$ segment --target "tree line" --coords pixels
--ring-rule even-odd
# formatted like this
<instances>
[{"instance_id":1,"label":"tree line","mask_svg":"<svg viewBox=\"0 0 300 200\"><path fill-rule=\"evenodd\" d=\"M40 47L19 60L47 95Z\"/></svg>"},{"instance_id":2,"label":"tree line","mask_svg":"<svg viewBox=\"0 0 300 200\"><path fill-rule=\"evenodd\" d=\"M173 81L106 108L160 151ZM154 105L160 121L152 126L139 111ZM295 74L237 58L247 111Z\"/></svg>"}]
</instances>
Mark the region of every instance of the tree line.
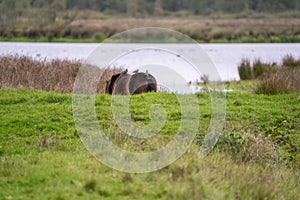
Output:
<instances>
[{"instance_id":1,"label":"tree line","mask_svg":"<svg viewBox=\"0 0 300 200\"><path fill-rule=\"evenodd\" d=\"M48 42L56 38L70 38L79 39L94 38L97 42L116 33L125 30L121 26L112 24L108 26L98 24L98 27L93 27L85 26L84 22L76 19L95 19L104 18L118 21L122 17L127 17L125 23L131 20L130 17L141 18L156 16L167 16L178 18L188 16L226 16L222 14L233 14L232 17L262 16L266 16L270 13L279 16L293 16L295 21L300 15L300 0L194 0L0 0L0 39L23 38L46 38ZM223 24L206 26L199 31L199 27L190 26L186 27L182 24L172 28L189 35L193 38L202 41L208 42L214 39L219 39L229 41L236 39L246 42L257 41L292 42L296 42L300 41L299 30L292 19L290 25L282 25L279 27L273 24L272 26L261 24L254 32L254 27L249 27L245 24L237 29L229 24ZM79 24L75 25L71 22L77 21ZM154 26L151 23L147 26Z\"/></svg>"},{"instance_id":2,"label":"tree line","mask_svg":"<svg viewBox=\"0 0 300 200\"><path fill-rule=\"evenodd\" d=\"M15 0L0 0L0 11L1 15L7 14L8 12L18 16L20 16L28 14L28 10L33 9L40 8L58 11L73 10L73 9L82 10L92 10L114 15L126 14L130 16L149 15L149 16L166 15L182 11L195 15L206 15L214 12L223 13L239 13L247 11L270 13L290 11L300 11L300 0L224 0L21 0L23 1Z\"/></svg>"}]
</instances>

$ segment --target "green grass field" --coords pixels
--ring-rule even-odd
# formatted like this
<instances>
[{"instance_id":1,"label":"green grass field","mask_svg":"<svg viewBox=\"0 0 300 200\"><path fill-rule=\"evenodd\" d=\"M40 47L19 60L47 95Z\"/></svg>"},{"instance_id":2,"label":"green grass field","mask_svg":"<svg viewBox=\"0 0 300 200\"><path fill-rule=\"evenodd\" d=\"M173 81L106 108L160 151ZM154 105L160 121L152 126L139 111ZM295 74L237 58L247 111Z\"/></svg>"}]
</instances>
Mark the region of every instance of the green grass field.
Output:
<instances>
[{"instance_id":1,"label":"green grass field","mask_svg":"<svg viewBox=\"0 0 300 200\"><path fill-rule=\"evenodd\" d=\"M205 93L198 94L201 117L200 121L199 134L187 152L176 162L158 171L142 174L130 174L114 170L97 161L86 149L82 143L75 127L72 112L72 94L62 94L25 89L0 89L0 199L103 199L292 199L299 199L300 189L300 111L300 94L262 95L256 95L251 92L256 82L248 82L232 82L224 85L228 88L233 88L234 92L226 94L227 111L224 131L213 151L206 158L199 158L199 152L201 143L209 123L211 114L209 94ZM143 125L149 123L149 105L153 102L159 103L166 108L168 116L168 123L152 142L134 141L136 151L141 150L144 143L151 149L153 145L161 146L172 139L180 121L180 109L174 95L165 93L148 93L131 97L130 109L134 120ZM102 94L96 96L96 107L99 123L104 127L111 128L110 113L110 106L111 96ZM117 145L124 146L130 143L129 139L117 137L118 130L114 129L113 136Z\"/></svg>"}]
</instances>

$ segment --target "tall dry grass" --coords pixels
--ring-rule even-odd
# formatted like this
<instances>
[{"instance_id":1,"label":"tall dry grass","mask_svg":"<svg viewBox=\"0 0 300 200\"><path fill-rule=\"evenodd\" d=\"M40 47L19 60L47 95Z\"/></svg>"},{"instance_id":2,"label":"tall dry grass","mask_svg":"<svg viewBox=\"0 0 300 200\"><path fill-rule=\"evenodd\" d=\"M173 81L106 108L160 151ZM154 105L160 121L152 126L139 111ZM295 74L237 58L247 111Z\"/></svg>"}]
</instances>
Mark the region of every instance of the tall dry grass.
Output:
<instances>
[{"instance_id":1,"label":"tall dry grass","mask_svg":"<svg viewBox=\"0 0 300 200\"><path fill-rule=\"evenodd\" d=\"M295 58L291 55L286 55L282 60L282 64L276 67L275 65L262 67L263 71L262 75L258 77L261 81L256 90L256 93L261 94L267 94L290 93L300 93L300 58L298 59Z\"/></svg>"},{"instance_id":2,"label":"tall dry grass","mask_svg":"<svg viewBox=\"0 0 300 200\"><path fill-rule=\"evenodd\" d=\"M238 67L239 74L241 80L248 80L257 79L261 81L255 91L256 93L261 94L270 94L287 93L291 93L300 92L300 57L298 60L291 55L286 55L282 60L281 64L271 63L267 63L263 62L259 59L257 59L251 64L249 59L242 59L242 60Z\"/></svg>"},{"instance_id":3,"label":"tall dry grass","mask_svg":"<svg viewBox=\"0 0 300 200\"><path fill-rule=\"evenodd\" d=\"M295 59L292 55L288 55L284 57L282 61L282 65L283 67L294 68L300 68L300 57L299 59Z\"/></svg>"},{"instance_id":4,"label":"tall dry grass","mask_svg":"<svg viewBox=\"0 0 300 200\"><path fill-rule=\"evenodd\" d=\"M271 94L296 93L300 93L300 66L297 68L283 68L279 70L275 73L262 79L255 92L259 94L266 94L273 95Z\"/></svg>"},{"instance_id":5,"label":"tall dry grass","mask_svg":"<svg viewBox=\"0 0 300 200\"><path fill-rule=\"evenodd\" d=\"M81 61L77 60L72 61L66 60L53 60L49 62L45 60L34 60L28 57L24 56L14 55L16 56L8 56L0 57L0 87L5 88L30 88L39 90L52 91L63 93L70 93L73 91L73 87L77 74L79 70L83 65ZM91 66L88 66L88 68L85 67L89 73L101 73L102 75L98 81L97 88L97 93L104 93L105 89L106 80L110 79L111 75L120 71L120 69L115 68L111 69L107 69L101 72L99 68Z\"/></svg>"}]
</instances>

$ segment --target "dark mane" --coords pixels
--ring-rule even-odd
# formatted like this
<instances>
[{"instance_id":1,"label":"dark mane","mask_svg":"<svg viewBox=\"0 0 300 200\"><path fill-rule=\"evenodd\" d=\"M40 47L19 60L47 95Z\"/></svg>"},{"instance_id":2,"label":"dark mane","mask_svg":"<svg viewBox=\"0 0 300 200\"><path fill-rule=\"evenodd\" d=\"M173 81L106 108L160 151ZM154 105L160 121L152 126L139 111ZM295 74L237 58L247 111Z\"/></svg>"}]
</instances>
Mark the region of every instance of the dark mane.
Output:
<instances>
[{"instance_id":1,"label":"dark mane","mask_svg":"<svg viewBox=\"0 0 300 200\"><path fill-rule=\"evenodd\" d=\"M106 90L105 92L109 94L112 94L113 92L114 87L115 83L121 75L126 74L128 70L126 68L126 70L120 73L112 75L111 79L110 80L106 82Z\"/></svg>"}]
</instances>

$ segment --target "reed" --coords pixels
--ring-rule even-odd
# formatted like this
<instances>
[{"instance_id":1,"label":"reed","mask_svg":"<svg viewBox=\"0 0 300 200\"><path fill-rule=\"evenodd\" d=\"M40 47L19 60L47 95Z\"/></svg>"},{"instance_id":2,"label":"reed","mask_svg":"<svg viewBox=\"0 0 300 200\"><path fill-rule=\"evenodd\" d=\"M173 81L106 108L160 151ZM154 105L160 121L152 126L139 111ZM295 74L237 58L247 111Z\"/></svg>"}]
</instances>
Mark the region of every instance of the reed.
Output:
<instances>
[{"instance_id":1,"label":"reed","mask_svg":"<svg viewBox=\"0 0 300 200\"><path fill-rule=\"evenodd\" d=\"M265 71L270 73L266 73L264 74L266 75L261 77L261 81L256 90L256 93L261 94L267 94L290 93L295 93L300 92L300 59L296 59L291 55L286 55L282 60L282 61L281 65L277 66L277 68L268 67L267 66Z\"/></svg>"},{"instance_id":2,"label":"reed","mask_svg":"<svg viewBox=\"0 0 300 200\"><path fill-rule=\"evenodd\" d=\"M289 93L300 92L300 59L296 59L291 55L286 55L282 60L281 64L279 65L275 63L267 63L263 62L259 59L255 60L251 66L250 59L242 59L242 60L238 67L239 74L241 80L249 80L256 79L261 80L257 87L255 91L258 94L268 94Z\"/></svg>"},{"instance_id":3,"label":"reed","mask_svg":"<svg viewBox=\"0 0 300 200\"><path fill-rule=\"evenodd\" d=\"M58 60L58 59L50 61L42 60L34 60L30 58L25 56L16 55L14 56L8 56L0 57L0 87L5 88L30 88L39 90L52 91L63 93L70 93L73 91L73 87L77 74L79 70L83 65L81 61L77 60L69 61L71 60ZM86 72L91 73L97 73L101 72L102 76L98 79L97 90L98 93L104 93L106 81L111 77L111 75L121 70L117 68L108 69L101 71L102 69L92 66L88 66L88 71ZM88 75L87 77L92 77Z\"/></svg>"},{"instance_id":4,"label":"reed","mask_svg":"<svg viewBox=\"0 0 300 200\"><path fill-rule=\"evenodd\" d=\"M293 68L300 68L300 57L299 59L295 59L292 55L287 55L283 58L282 62L282 66L284 67Z\"/></svg>"},{"instance_id":5,"label":"reed","mask_svg":"<svg viewBox=\"0 0 300 200\"><path fill-rule=\"evenodd\" d=\"M261 78L259 77L264 76L272 74L276 72L279 67L275 62L271 63L265 63L260 60L261 59L256 59L253 63L252 69L253 77L254 79Z\"/></svg>"},{"instance_id":6,"label":"reed","mask_svg":"<svg viewBox=\"0 0 300 200\"><path fill-rule=\"evenodd\" d=\"M249 59L242 59L242 60L238 67L238 70L240 77L241 80L248 80L252 79L252 71L250 61Z\"/></svg>"},{"instance_id":7,"label":"reed","mask_svg":"<svg viewBox=\"0 0 300 200\"><path fill-rule=\"evenodd\" d=\"M258 86L255 92L258 94L266 94L270 95L284 93L300 93L300 69L300 67L291 69L287 68L283 68L279 70L275 73L263 79L259 85Z\"/></svg>"}]
</instances>

